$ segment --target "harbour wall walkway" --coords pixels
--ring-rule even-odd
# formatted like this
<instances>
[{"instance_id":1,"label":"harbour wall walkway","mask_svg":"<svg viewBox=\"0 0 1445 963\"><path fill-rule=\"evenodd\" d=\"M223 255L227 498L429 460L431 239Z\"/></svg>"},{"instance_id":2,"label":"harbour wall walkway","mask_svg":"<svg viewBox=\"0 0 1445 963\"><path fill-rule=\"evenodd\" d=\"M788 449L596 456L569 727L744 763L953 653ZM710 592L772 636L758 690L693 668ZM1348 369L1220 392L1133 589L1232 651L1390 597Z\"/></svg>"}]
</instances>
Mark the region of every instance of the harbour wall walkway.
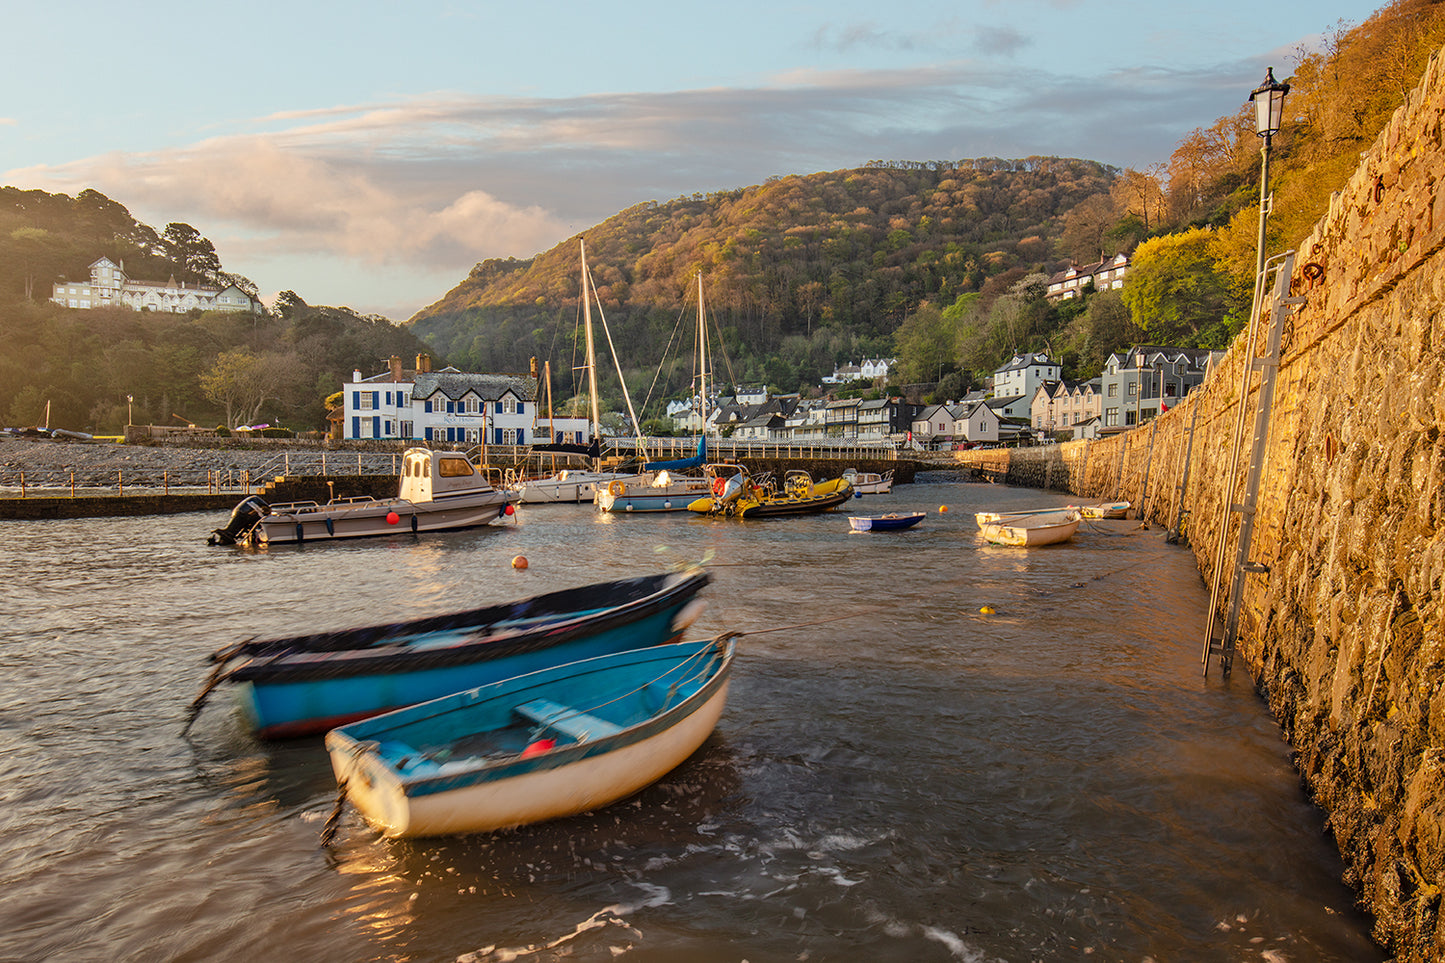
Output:
<instances>
[{"instance_id":1,"label":"harbour wall walkway","mask_svg":"<svg viewBox=\"0 0 1445 963\"><path fill-rule=\"evenodd\" d=\"M1363 906L1375 915L1375 937L1402 963L1445 960L1445 930L1440 919L1445 881L1445 517L1445 150L1445 57L1437 52L1419 86L1395 115L1297 254L1291 291L1306 299L1286 322L1249 558L1268 571L1245 571L1237 653L1282 726L1303 781L1325 813ZM1259 398L1257 373L1240 396L1247 349L1242 336L1201 388L1164 416L1116 437L1038 449L961 453L961 462L1009 483L1072 492L1084 499L1129 499L1147 524L1173 530L1180 518L1207 585L1219 567L1227 591L1242 515L1224 502L1244 489L1246 457L1230 472L1240 404L1251 419ZM1180 489L1193 425L1187 488Z\"/></svg>"}]
</instances>

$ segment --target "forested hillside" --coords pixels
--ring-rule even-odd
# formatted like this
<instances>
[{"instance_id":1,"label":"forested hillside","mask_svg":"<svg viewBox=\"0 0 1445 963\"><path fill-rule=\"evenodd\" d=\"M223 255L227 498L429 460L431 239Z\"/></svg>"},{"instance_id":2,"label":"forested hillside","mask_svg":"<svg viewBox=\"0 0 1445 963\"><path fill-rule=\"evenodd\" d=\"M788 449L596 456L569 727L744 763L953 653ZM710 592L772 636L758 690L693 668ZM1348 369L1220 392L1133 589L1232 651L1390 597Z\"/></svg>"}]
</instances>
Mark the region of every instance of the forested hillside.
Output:
<instances>
[{"instance_id":1,"label":"forested hillside","mask_svg":"<svg viewBox=\"0 0 1445 963\"><path fill-rule=\"evenodd\" d=\"M695 304L695 278L701 271L707 304L733 368L720 376L741 381L766 381L785 392L813 384L839 360L890 354L898 325L921 304L986 289L991 278L1053 268L1067 261L1059 250L1065 215L1080 203L1111 191L1118 171L1088 160L1039 158L927 163L876 163L860 169L775 178L760 186L633 206L584 233L587 256L612 336L632 380L649 382L687 304ZM575 238L529 260L486 261L476 266L464 282L411 320L414 330L460 368L517 371L532 356L569 363L579 289L579 247ZM676 390L686 381L687 371L674 370L669 388Z\"/></svg>"},{"instance_id":2,"label":"forested hillside","mask_svg":"<svg viewBox=\"0 0 1445 963\"><path fill-rule=\"evenodd\" d=\"M213 244L188 224L169 224L162 233L134 220L124 206L91 189L74 196L0 187L0 362L0 424L17 427L41 424L48 407L51 427L117 434L130 416L138 424L174 424L179 420L206 425L275 422L307 429L324 427L325 401L358 367L369 372L392 354L410 359L428 347L386 318L360 316L346 308L314 307L289 290L280 296L273 315L197 311L190 314L142 313L123 308L75 310L48 303L54 280L88 280L88 265L103 254L123 263L131 277L223 286L235 282L254 296L256 288L246 279L224 271Z\"/></svg>"}]
</instances>

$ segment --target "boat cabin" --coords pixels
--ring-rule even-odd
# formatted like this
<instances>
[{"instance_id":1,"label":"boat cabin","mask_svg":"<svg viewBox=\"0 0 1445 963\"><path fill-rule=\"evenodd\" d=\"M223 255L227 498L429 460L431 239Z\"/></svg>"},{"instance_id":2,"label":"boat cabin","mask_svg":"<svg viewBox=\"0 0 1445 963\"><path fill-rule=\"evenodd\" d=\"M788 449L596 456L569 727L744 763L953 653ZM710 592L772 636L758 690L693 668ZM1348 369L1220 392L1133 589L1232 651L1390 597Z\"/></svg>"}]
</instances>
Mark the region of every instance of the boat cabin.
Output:
<instances>
[{"instance_id":1,"label":"boat cabin","mask_svg":"<svg viewBox=\"0 0 1445 963\"><path fill-rule=\"evenodd\" d=\"M399 494L401 498L414 502L423 502L489 487L487 482L464 454L457 452L436 452L415 447L404 453Z\"/></svg>"}]
</instances>

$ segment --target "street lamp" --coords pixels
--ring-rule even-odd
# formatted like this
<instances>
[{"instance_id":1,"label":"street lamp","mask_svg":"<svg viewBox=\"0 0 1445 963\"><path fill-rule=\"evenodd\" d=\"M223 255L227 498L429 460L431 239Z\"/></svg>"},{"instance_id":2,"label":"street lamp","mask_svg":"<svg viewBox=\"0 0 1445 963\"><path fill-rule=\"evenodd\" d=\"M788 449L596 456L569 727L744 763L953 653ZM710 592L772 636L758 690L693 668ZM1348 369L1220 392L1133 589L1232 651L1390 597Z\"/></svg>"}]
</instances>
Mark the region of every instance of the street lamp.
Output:
<instances>
[{"instance_id":1,"label":"street lamp","mask_svg":"<svg viewBox=\"0 0 1445 963\"><path fill-rule=\"evenodd\" d=\"M1263 83L1249 95L1255 105L1257 121L1256 126L1258 136L1263 137L1260 195L1260 211L1257 256L1256 301L1258 298L1264 270L1266 243L1266 228L1271 199L1269 187L1270 158L1273 135L1279 132L1282 124L1284 98L1290 88L1288 84L1277 82L1273 76L1272 67L1268 67Z\"/></svg>"},{"instance_id":2,"label":"street lamp","mask_svg":"<svg viewBox=\"0 0 1445 963\"><path fill-rule=\"evenodd\" d=\"M127 427L131 427L133 423L132 410L133 396L128 394L127 397L128 410L127 419Z\"/></svg>"}]
</instances>

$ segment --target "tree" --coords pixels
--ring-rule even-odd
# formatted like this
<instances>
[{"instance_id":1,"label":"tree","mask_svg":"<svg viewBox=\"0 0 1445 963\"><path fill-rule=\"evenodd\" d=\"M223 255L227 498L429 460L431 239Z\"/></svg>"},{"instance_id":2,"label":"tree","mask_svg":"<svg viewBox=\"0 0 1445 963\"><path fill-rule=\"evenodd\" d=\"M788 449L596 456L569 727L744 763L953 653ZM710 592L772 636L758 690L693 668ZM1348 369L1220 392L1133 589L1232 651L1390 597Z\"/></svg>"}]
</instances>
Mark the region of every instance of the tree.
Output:
<instances>
[{"instance_id":1,"label":"tree","mask_svg":"<svg viewBox=\"0 0 1445 963\"><path fill-rule=\"evenodd\" d=\"M33 300L33 291L37 275L41 271L53 246L50 232L36 227L23 227L10 232L10 238L13 243L13 248L20 256L24 286L24 299L28 301Z\"/></svg>"},{"instance_id":2,"label":"tree","mask_svg":"<svg viewBox=\"0 0 1445 963\"><path fill-rule=\"evenodd\" d=\"M210 370L201 376L200 385L207 398L223 407L227 428L257 422L267 401L282 401L287 391L295 386L301 371L294 355L276 351L257 356L245 348L221 352Z\"/></svg>"},{"instance_id":3,"label":"tree","mask_svg":"<svg viewBox=\"0 0 1445 963\"><path fill-rule=\"evenodd\" d=\"M214 246L193 227L180 221L168 223L161 237L161 242L168 256L187 276L187 280L213 282L221 272L221 263Z\"/></svg>"},{"instance_id":4,"label":"tree","mask_svg":"<svg viewBox=\"0 0 1445 963\"><path fill-rule=\"evenodd\" d=\"M1133 321L1155 344L1168 345L1192 340L1195 332L1218 323L1236 310L1227 279L1217 271L1210 247L1215 232L1210 229L1195 228L1185 232L1151 239L1136 248L1121 296Z\"/></svg>"}]
</instances>

